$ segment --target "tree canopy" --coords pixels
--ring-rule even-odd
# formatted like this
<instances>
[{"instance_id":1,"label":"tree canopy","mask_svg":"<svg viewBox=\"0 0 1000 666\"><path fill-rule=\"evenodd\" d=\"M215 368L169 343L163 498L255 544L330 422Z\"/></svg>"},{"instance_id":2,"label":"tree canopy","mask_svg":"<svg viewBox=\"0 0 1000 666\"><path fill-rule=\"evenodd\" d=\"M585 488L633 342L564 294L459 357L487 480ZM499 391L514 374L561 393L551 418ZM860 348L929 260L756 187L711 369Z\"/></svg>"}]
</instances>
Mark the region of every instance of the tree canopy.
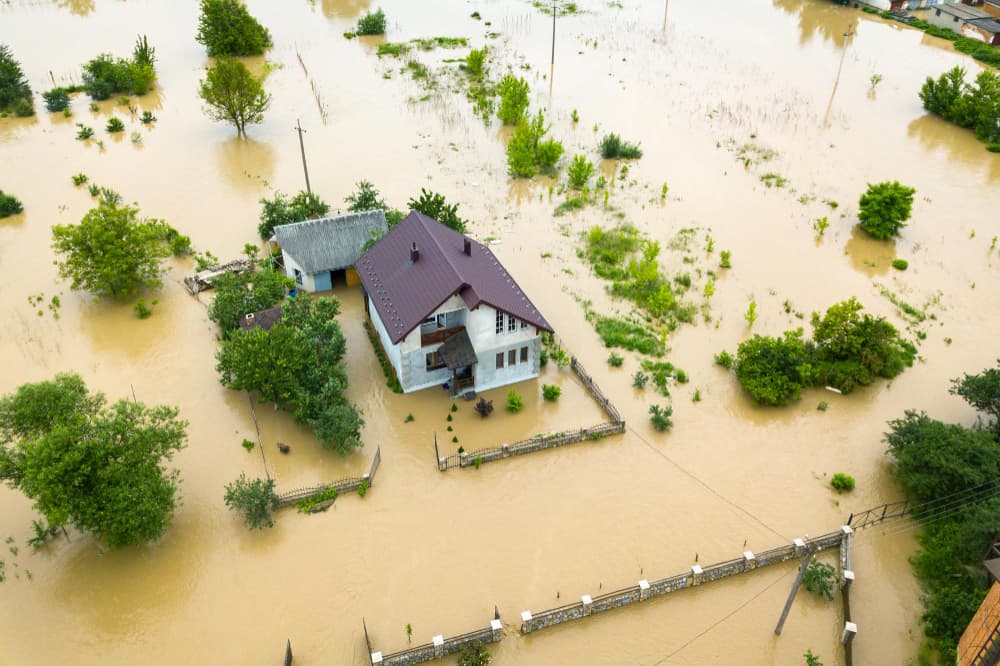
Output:
<instances>
[{"instance_id":1,"label":"tree canopy","mask_svg":"<svg viewBox=\"0 0 1000 666\"><path fill-rule=\"evenodd\" d=\"M987 417L986 426L991 429L996 437L1000 439L1000 360L997 360L997 368L989 368L976 375L964 374L962 378L953 380L950 392L960 396Z\"/></svg>"},{"instance_id":2,"label":"tree canopy","mask_svg":"<svg viewBox=\"0 0 1000 666\"><path fill-rule=\"evenodd\" d=\"M52 526L72 525L93 535L112 549L156 540L163 534L178 503L178 471L164 469L164 463L185 445L187 423L178 419L178 409L164 406L150 407L126 399L109 406L102 393L90 393L79 375L59 374L52 380L20 386L15 393L0 398L0 479L32 499L35 507Z\"/></svg>"},{"instance_id":3,"label":"tree canopy","mask_svg":"<svg viewBox=\"0 0 1000 666\"><path fill-rule=\"evenodd\" d=\"M272 512L278 507L278 498L275 488L275 483L273 479L249 479L242 473L239 479L227 484L224 499L225 503L230 509L241 513L249 529L260 529L273 527L273 521Z\"/></svg>"},{"instance_id":4,"label":"tree canopy","mask_svg":"<svg viewBox=\"0 0 1000 666\"><path fill-rule=\"evenodd\" d=\"M905 222L910 218L915 189L902 185L897 181L869 184L867 191L859 199L859 227L878 240L887 240L899 234L900 229L906 226Z\"/></svg>"},{"instance_id":5,"label":"tree canopy","mask_svg":"<svg viewBox=\"0 0 1000 666\"><path fill-rule=\"evenodd\" d=\"M262 122L264 113L270 106L272 97L264 91L261 79L254 76L241 61L221 57L208 71L206 78L200 82L200 96L206 104L205 111L213 120L230 123L238 130L238 135L243 136L247 124L258 124Z\"/></svg>"},{"instance_id":6,"label":"tree canopy","mask_svg":"<svg viewBox=\"0 0 1000 666\"><path fill-rule=\"evenodd\" d=\"M978 138L989 143L1000 142L1000 76L997 72L985 69L977 75L973 85L965 81L965 69L957 66L935 79L928 77L919 94L925 109L946 119L962 127L973 130Z\"/></svg>"},{"instance_id":7,"label":"tree canopy","mask_svg":"<svg viewBox=\"0 0 1000 666\"><path fill-rule=\"evenodd\" d=\"M458 216L457 212L458 204L448 204L443 195L422 188L419 198L410 198L408 205L411 210L420 212L453 229L461 233L465 233L467 228L467 221Z\"/></svg>"},{"instance_id":8,"label":"tree canopy","mask_svg":"<svg viewBox=\"0 0 1000 666\"><path fill-rule=\"evenodd\" d=\"M29 113L25 115L31 115L31 98L32 92L19 62L15 60L11 51L7 45L0 43L0 109L17 106L19 102L27 105Z\"/></svg>"},{"instance_id":9,"label":"tree canopy","mask_svg":"<svg viewBox=\"0 0 1000 666\"><path fill-rule=\"evenodd\" d=\"M257 271L238 274L226 273L214 279L213 284L214 298L208 310L209 319L219 324L225 335L238 328L240 321L246 314L260 311L274 306L284 298L287 289L294 285L293 281L276 271L264 269Z\"/></svg>"},{"instance_id":10,"label":"tree canopy","mask_svg":"<svg viewBox=\"0 0 1000 666\"><path fill-rule=\"evenodd\" d=\"M70 280L72 289L85 289L96 296L125 300L146 289L155 289L161 287L161 260L171 254L171 248L164 242L165 224L158 220L140 220L138 207L120 206L104 202L87 212L78 225L57 225L53 227L53 248L61 258L57 261L60 277Z\"/></svg>"},{"instance_id":11,"label":"tree canopy","mask_svg":"<svg viewBox=\"0 0 1000 666\"><path fill-rule=\"evenodd\" d=\"M274 227L318 218L326 215L331 207L316 194L304 191L300 191L290 199L278 190L271 199L262 198L258 201L262 206L258 231L261 238L267 239L272 235Z\"/></svg>"},{"instance_id":12,"label":"tree canopy","mask_svg":"<svg viewBox=\"0 0 1000 666\"><path fill-rule=\"evenodd\" d=\"M250 15L244 4L236 0L202 0L196 40L205 46L210 57L261 55L271 44L271 37L269 31Z\"/></svg>"},{"instance_id":13,"label":"tree canopy","mask_svg":"<svg viewBox=\"0 0 1000 666\"><path fill-rule=\"evenodd\" d=\"M281 320L267 331L257 328L247 331L237 330L224 340L217 356L217 367L222 385L239 390L256 391L260 396L293 413L296 420L309 426L326 447L344 455L353 448L361 446L360 430L364 422L345 394L349 382L342 360L346 349L345 338L335 318L339 311L339 303L334 299L295 298L285 303Z\"/></svg>"}]
</instances>

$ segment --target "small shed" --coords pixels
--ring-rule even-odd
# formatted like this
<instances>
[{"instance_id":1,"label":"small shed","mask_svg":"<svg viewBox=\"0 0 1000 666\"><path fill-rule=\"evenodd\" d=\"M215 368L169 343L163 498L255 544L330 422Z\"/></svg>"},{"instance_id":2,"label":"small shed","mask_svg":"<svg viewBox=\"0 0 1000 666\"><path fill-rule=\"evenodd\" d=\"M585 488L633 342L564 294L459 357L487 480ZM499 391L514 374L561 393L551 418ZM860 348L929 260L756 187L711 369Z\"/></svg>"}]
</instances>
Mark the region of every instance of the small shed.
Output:
<instances>
[{"instance_id":1,"label":"small shed","mask_svg":"<svg viewBox=\"0 0 1000 666\"><path fill-rule=\"evenodd\" d=\"M266 331L271 329L274 325L280 321L283 311L281 306L276 306L271 308L256 312L247 314L240 320L239 325L242 330L247 331L257 328L260 328Z\"/></svg>"},{"instance_id":2,"label":"small shed","mask_svg":"<svg viewBox=\"0 0 1000 666\"><path fill-rule=\"evenodd\" d=\"M388 229L383 209L311 220L274 227L274 239L282 250L285 273L304 291L314 292L330 290L338 282L350 285L361 284L354 266L355 262L361 257L366 243L373 238L383 236Z\"/></svg>"}]
</instances>

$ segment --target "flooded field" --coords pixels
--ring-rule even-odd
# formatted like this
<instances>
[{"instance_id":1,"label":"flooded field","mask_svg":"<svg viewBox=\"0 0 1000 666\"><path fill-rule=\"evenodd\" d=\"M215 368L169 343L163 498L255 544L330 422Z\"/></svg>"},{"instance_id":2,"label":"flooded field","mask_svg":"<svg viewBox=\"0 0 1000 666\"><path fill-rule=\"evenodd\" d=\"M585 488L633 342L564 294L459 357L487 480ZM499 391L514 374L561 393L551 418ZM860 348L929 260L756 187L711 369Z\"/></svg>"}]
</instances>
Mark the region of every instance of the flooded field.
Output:
<instances>
[{"instance_id":1,"label":"flooded field","mask_svg":"<svg viewBox=\"0 0 1000 666\"><path fill-rule=\"evenodd\" d=\"M277 663L289 638L299 664L367 664L362 617L377 650L402 650L410 623L415 644L485 626L498 605L508 633L494 651L495 664L795 664L809 648L828 664L842 664L840 606L800 595L780 638L772 633L794 573L791 563L523 638L516 631L520 610L549 607L714 561L834 530L851 512L900 498L883 456L885 422L914 407L943 420L972 422L972 411L947 391L949 378L994 364L1000 327L1000 254L989 243L1000 231L1000 161L969 133L924 113L916 93L924 79L960 64L974 74L980 66L943 41L822 0L579 2L581 13L558 18L554 68L550 68L552 19L524 0L247 2L250 10L271 31L275 46L252 63L275 100L247 140L203 115L197 89L209 59L195 40L198 3L143 0L11 0L0 3L0 42L9 44L36 93L36 117L0 119L0 188L21 198L26 212L0 221L0 393L71 370L111 397L175 405L190 423L188 447L177 456L183 503L165 537L153 546L108 553L79 533L34 553L26 545L34 512L22 494L0 487L0 535L19 544L0 589L0 664ZM380 445L383 464L367 497L343 496L329 512L308 517L285 510L272 530L251 534L222 503L224 485L241 474L263 475L260 457L238 445L255 432L246 395L221 388L215 371L216 327L180 283L194 262L174 260L152 318L139 321L129 305L98 303L57 279L50 226L77 222L93 202L69 177L81 171L226 260L255 240L260 197L304 187L295 120L301 120L313 189L336 208L363 178L400 209L424 187L444 193L492 249L629 422L624 435L465 470L437 471L432 457L435 431L446 452L485 446L601 421L601 413L568 371L549 365L542 378L518 388L530 397L542 382L562 384L564 397L554 405L533 400L516 416L502 411L503 391L490 392L498 412L482 421L462 402L451 434L445 431L450 400L436 389L404 397L390 392L361 326L363 307L359 292L340 289L352 398L365 414L364 449L343 458L327 452L286 414L257 405L269 464L282 490L363 473ZM430 93L401 71L404 61L375 55L379 38L344 39L361 11L384 7L390 41L444 35L489 45L495 74L512 66L532 84L532 109L543 108L569 159L579 151L597 159L596 142L608 130L640 143L645 153L611 196L614 211L665 246L681 228L695 227L732 253L733 268L720 276L709 323L682 326L668 341L670 360L687 371L691 383L673 388L674 431L660 435L648 424L648 405L666 400L631 388L637 356L613 369L579 302L626 313L576 254L581 232L622 219L598 205L554 218L553 180L513 181L506 174L504 128L478 119L465 95L444 84ZM774 334L801 324L783 305L808 314L851 296L903 328L905 322L882 290L931 309L917 364L897 378L844 397L813 390L788 409L760 409L712 359L750 334L742 313L755 298L760 316L752 332ZM857 538L852 609L860 629L854 650L858 664L903 664L914 658L920 642L918 591L906 560L915 546L913 530L870 528ZM104 50L124 56L142 32L157 49L158 89L131 102L159 119L145 128L112 98L93 112L85 95L74 96L72 119L46 112L37 93L78 78L81 64ZM874 241L855 233L857 201L867 182L897 179L917 189L913 218L894 244ZM125 139L76 142L77 121L101 128L112 113L126 120ZM838 497L827 485L836 470L854 474L858 489ZM437 70L467 50L416 55ZM60 297L59 317L28 302L37 294ZM739 155L749 145L774 157L745 165ZM668 273L681 269L681 253L663 253ZM759 177L778 172L788 185L769 189ZM811 225L822 215L831 225L820 238ZM910 261L905 273L889 268L895 256ZM291 443L292 455L278 456L275 441Z\"/></svg>"}]
</instances>

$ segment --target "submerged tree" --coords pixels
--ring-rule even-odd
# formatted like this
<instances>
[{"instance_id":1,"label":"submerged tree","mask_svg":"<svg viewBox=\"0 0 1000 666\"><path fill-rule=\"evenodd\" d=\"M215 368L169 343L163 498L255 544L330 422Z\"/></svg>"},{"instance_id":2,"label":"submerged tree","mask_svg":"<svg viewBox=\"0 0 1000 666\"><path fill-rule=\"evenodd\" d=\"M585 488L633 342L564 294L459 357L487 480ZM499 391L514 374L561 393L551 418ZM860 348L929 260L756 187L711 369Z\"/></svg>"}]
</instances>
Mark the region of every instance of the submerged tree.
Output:
<instances>
[{"instance_id":1,"label":"submerged tree","mask_svg":"<svg viewBox=\"0 0 1000 666\"><path fill-rule=\"evenodd\" d=\"M290 199L279 190L271 199L262 198L258 201L262 206L258 228L260 237L266 239L270 237L273 232L274 227L322 217L329 211L330 206L315 193L300 191Z\"/></svg>"},{"instance_id":2,"label":"submerged tree","mask_svg":"<svg viewBox=\"0 0 1000 666\"><path fill-rule=\"evenodd\" d=\"M33 114L31 99L32 92L19 62L15 60L12 53L7 45L0 43L0 110L13 108L16 114L22 116L28 116Z\"/></svg>"},{"instance_id":3,"label":"submerged tree","mask_svg":"<svg viewBox=\"0 0 1000 666\"><path fill-rule=\"evenodd\" d=\"M109 407L102 393L89 393L82 379L76 374L61 374L49 381L21 385L14 394L0 398L0 479L24 493L51 526L71 525L91 533L112 549L156 540L163 534L178 503L178 471L164 469L164 463L184 446L186 422L179 420L177 408L163 406L149 407L132 400L121 400Z\"/></svg>"},{"instance_id":4,"label":"submerged tree","mask_svg":"<svg viewBox=\"0 0 1000 666\"><path fill-rule=\"evenodd\" d=\"M905 222L910 218L915 189L902 185L898 181L888 182L869 184L867 191L859 200L859 226L870 235L880 240L887 240L899 234L900 229L906 226Z\"/></svg>"},{"instance_id":5,"label":"submerged tree","mask_svg":"<svg viewBox=\"0 0 1000 666\"><path fill-rule=\"evenodd\" d=\"M196 40L207 48L208 56L249 56L262 54L271 44L270 33L247 10L245 6L237 0L202 0Z\"/></svg>"},{"instance_id":6,"label":"submerged tree","mask_svg":"<svg viewBox=\"0 0 1000 666\"><path fill-rule=\"evenodd\" d=\"M72 289L85 289L96 296L125 300L145 289L154 289L161 286L161 260L171 254L171 249L164 241L163 222L156 220L139 220L138 208L130 206L119 207L111 203L102 203L86 213L79 225L58 225L53 227L53 248L62 258L57 262L60 277L70 280Z\"/></svg>"},{"instance_id":7,"label":"submerged tree","mask_svg":"<svg viewBox=\"0 0 1000 666\"><path fill-rule=\"evenodd\" d=\"M260 124L263 120L263 114L270 106L271 96L263 90L262 80L254 76L241 61L223 58L208 70L206 79L200 82L200 95L206 104L205 111L213 120L231 123L237 129L238 135L244 136L246 124Z\"/></svg>"},{"instance_id":8,"label":"submerged tree","mask_svg":"<svg viewBox=\"0 0 1000 666\"><path fill-rule=\"evenodd\" d=\"M260 529L273 527L273 520L272 513L278 506L278 496L275 490L275 483L273 479L249 479L242 473L239 479L227 484L224 499L225 503L230 509L241 513L249 529Z\"/></svg>"}]
</instances>

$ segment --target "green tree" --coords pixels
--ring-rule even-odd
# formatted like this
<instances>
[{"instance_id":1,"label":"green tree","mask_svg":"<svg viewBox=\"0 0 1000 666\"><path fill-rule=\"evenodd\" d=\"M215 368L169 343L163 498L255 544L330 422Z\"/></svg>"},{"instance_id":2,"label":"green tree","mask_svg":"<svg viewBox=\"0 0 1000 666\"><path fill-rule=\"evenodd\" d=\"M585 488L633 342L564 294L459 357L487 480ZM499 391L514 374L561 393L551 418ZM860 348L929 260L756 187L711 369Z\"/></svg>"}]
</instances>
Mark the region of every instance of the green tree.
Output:
<instances>
[{"instance_id":1,"label":"green tree","mask_svg":"<svg viewBox=\"0 0 1000 666\"><path fill-rule=\"evenodd\" d=\"M380 193L376 187L368 181L362 180L356 184L357 191L347 196L345 201L348 205L347 210L351 212L362 212L381 209L385 210L387 206Z\"/></svg>"},{"instance_id":2,"label":"green tree","mask_svg":"<svg viewBox=\"0 0 1000 666\"><path fill-rule=\"evenodd\" d=\"M247 331L235 331L224 342L217 355L217 367L222 385L236 390L257 391L262 398L278 405L292 403L300 396L301 376L308 370L310 362L308 342L293 328L279 321L269 331L258 327Z\"/></svg>"},{"instance_id":3,"label":"green tree","mask_svg":"<svg viewBox=\"0 0 1000 666\"><path fill-rule=\"evenodd\" d=\"M210 57L261 55L271 44L270 33L248 12L245 6L237 0L202 0L196 40L205 46Z\"/></svg>"},{"instance_id":4,"label":"green tree","mask_svg":"<svg viewBox=\"0 0 1000 666\"><path fill-rule=\"evenodd\" d=\"M859 199L859 227L875 238L885 241L898 234L900 229L906 226L905 222L910 218L915 189L902 185L898 181L869 184L867 191Z\"/></svg>"},{"instance_id":5,"label":"green tree","mask_svg":"<svg viewBox=\"0 0 1000 666\"><path fill-rule=\"evenodd\" d=\"M965 109L967 125L973 129L980 140L988 142L1000 141L1000 74L989 70L984 70L977 75L974 86L970 86L967 91Z\"/></svg>"},{"instance_id":6,"label":"green tree","mask_svg":"<svg viewBox=\"0 0 1000 666\"><path fill-rule=\"evenodd\" d=\"M238 275L230 273L222 274L213 281L214 298L208 310L209 318L218 324L226 334L238 328L240 321L246 314L270 308L278 303L285 297L286 291L294 285L294 281L276 271L264 269L256 272L245 272Z\"/></svg>"},{"instance_id":7,"label":"green tree","mask_svg":"<svg viewBox=\"0 0 1000 666\"><path fill-rule=\"evenodd\" d=\"M299 222L310 219L317 219L327 214L330 208L317 194L304 191L300 191L290 199L278 190L272 199L263 198L259 200L262 205L258 230L260 237L266 239L272 235L274 227Z\"/></svg>"},{"instance_id":8,"label":"green tree","mask_svg":"<svg viewBox=\"0 0 1000 666\"><path fill-rule=\"evenodd\" d=\"M545 122L544 113L540 110L532 119L522 119L518 124L507 146L508 171L511 176L529 178L540 172L547 173L552 171L562 154L564 148L560 142L544 138L550 128Z\"/></svg>"},{"instance_id":9,"label":"green tree","mask_svg":"<svg viewBox=\"0 0 1000 666\"><path fill-rule=\"evenodd\" d=\"M143 290L160 288L161 284L161 260L171 254L170 248L164 243L160 220L138 220L138 208L130 206L119 207L108 203L103 203L87 212L78 225L57 225L53 227L53 248L61 258L57 263L60 276L71 281L71 288L88 290L96 296L125 300Z\"/></svg>"},{"instance_id":10,"label":"green tree","mask_svg":"<svg viewBox=\"0 0 1000 666\"><path fill-rule=\"evenodd\" d=\"M23 206L20 200L12 195L7 194L0 190L0 218L11 216L19 213L23 211Z\"/></svg>"},{"instance_id":11,"label":"green tree","mask_svg":"<svg viewBox=\"0 0 1000 666\"><path fill-rule=\"evenodd\" d=\"M965 126L964 98L965 82L965 70L957 66L935 79L928 77L920 91L919 96L927 110L957 124Z\"/></svg>"},{"instance_id":12,"label":"green tree","mask_svg":"<svg viewBox=\"0 0 1000 666\"><path fill-rule=\"evenodd\" d=\"M962 378L952 380L951 393L960 396L979 411L987 415L987 427L991 429L995 437L1000 439L1000 360L997 360L997 368L987 369L980 373L975 375L964 374Z\"/></svg>"},{"instance_id":13,"label":"green tree","mask_svg":"<svg viewBox=\"0 0 1000 666\"><path fill-rule=\"evenodd\" d=\"M273 528L273 520L272 513L278 506L278 496L275 490L275 483L273 479L249 479L242 473L239 479L227 484L224 499L225 503L229 508L242 514L247 526L251 529Z\"/></svg>"},{"instance_id":14,"label":"green tree","mask_svg":"<svg viewBox=\"0 0 1000 666\"><path fill-rule=\"evenodd\" d=\"M515 77L509 73L500 80L497 86L497 92L500 97L500 103L496 114L505 125L516 125L525 119L529 103L529 84L522 78Z\"/></svg>"},{"instance_id":15,"label":"green tree","mask_svg":"<svg viewBox=\"0 0 1000 666\"><path fill-rule=\"evenodd\" d=\"M0 479L26 495L51 526L71 524L81 531L89 532L112 549L153 541L163 534L178 503L178 471L164 469L164 463L184 446L186 423L178 419L177 408L163 406L151 407L126 399L109 406L101 393L90 394L82 379L76 374L60 374L50 381L21 385L14 394L0 398Z\"/></svg>"},{"instance_id":16,"label":"green tree","mask_svg":"<svg viewBox=\"0 0 1000 666\"><path fill-rule=\"evenodd\" d=\"M0 44L0 109L13 107L20 102L26 102L30 108L32 92L19 62L15 60L8 45Z\"/></svg>"},{"instance_id":17,"label":"green tree","mask_svg":"<svg viewBox=\"0 0 1000 666\"><path fill-rule=\"evenodd\" d=\"M769 337L757 335L739 344L734 370L743 388L759 403L767 405L784 405L800 398L802 388L811 384L813 351L811 343L804 342L802 329L786 332L782 338Z\"/></svg>"},{"instance_id":18,"label":"green tree","mask_svg":"<svg viewBox=\"0 0 1000 666\"><path fill-rule=\"evenodd\" d=\"M138 45L133 55L133 59L116 58L109 54L101 54L83 65L83 84L86 91L93 99L101 100L108 99L112 94L119 93L142 95L153 87L156 77L154 66L153 48L147 46L148 52L144 52Z\"/></svg>"},{"instance_id":19,"label":"green tree","mask_svg":"<svg viewBox=\"0 0 1000 666\"><path fill-rule=\"evenodd\" d=\"M475 642L465 646L460 653L456 666L488 666L491 660L491 655L480 642Z\"/></svg>"},{"instance_id":20,"label":"green tree","mask_svg":"<svg viewBox=\"0 0 1000 666\"><path fill-rule=\"evenodd\" d=\"M200 82L200 96L206 104L205 111L213 120L232 123L240 136L244 136L246 124L258 124L262 122L264 113L269 107L272 97L263 90L262 80L254 76L242 62L226 58L221 58L208 70L206 79Z\"/></svg>"},{"instance_id":21,"label":"green tree","mask_svg":"<svg viewBox=\"0 0 1000 666\"><path fill-rule=\"evenodd\" d=\"M595 171L593 163L582 154L578 154L574 158L567 170L568 180L571 188L579 190L585 186Z\"/></svg>"},{"instance_id":22,"label":"green tree","mask_svg":"<svg viewBox=\"0 0 1000 666\"><path fill-rule=\"evenodd\" d=\"M803 586L809 591L817 595L825 598L829 601L833 601L833 592L836 581L835 568L831 565L819 562L815 557L809 563L802 580Z\"/></svg>"},{"instance_id":23,"label":"green tree","mask_svg":"<svg viewBox=\"0 0 1000 666\"><path fill-rule=\"evenodd\" d=\"M411 210L419 212L461 233L465 233L467 228L467 221L458 216L457 211L459 204L448 204L444 196L438 193L421 188L421 193L419 198L409 200L408 205Z\"/></svg>"}]
</instances>

